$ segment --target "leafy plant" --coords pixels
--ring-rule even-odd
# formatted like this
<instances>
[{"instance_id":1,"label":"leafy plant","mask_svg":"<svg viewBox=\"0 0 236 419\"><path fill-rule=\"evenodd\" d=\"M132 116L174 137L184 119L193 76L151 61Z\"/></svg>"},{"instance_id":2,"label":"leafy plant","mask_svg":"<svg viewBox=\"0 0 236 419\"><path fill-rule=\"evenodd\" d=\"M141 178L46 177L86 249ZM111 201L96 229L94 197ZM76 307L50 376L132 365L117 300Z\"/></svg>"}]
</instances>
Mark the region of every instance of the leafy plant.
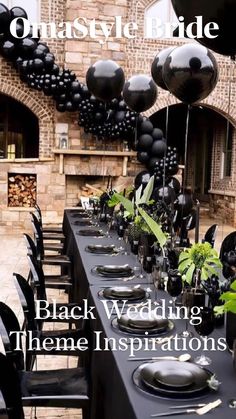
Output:
<instances>
[{"instance_id":1,"label":"leafy plant","mask_svg":"<svg viewBox=\"0 0 236 419\"><path fill-rule=\"evenodd\" d=\"M205 242L206 243L195 243L192 247L185 250L179 255L179 264L178 268L180 272L185 275L185 279L187 283L191 284L194 274L198 269L200 272L201 280L206 280L213 275L218 275L217 267L218 269L222 266L217 252L209 243Z\"/></svg>"},{"instance_id":2,"label":"leafy plant","mask_svg":"<svg viewBox=\"0 0 236 419\"><path fill-rule=\"evenodd\" d=\"M231 284L230 289L230 291L228 291L222 294L220 298L221 301L224 301L224 304L220 306L216 306L214 309L217 315L222 314L225 312L231 312L236 314L236 280Z\"/></svg>"},{"instance_id":3,"label":"leafy plant","mask_svg":"<svg viewBox=\"0 0 236 419\"><path fill-rule=\"evenodd\" d=\"M153 201L150 201L154 186L154 176L152 176L149 181L142 194L142 185L136 190L135 194L135 198L131 201L119 193L115 193L109 201L108 204L111 207L115 206L118 204L122 204L125 209L124 217L126 218L133 217L135 224L139 226L142 231L154 234L162 249L165 244L167 239L165 234L163 232L161 226L141 207L145 205L149 205Z\"/></svg>"}]
</instances>

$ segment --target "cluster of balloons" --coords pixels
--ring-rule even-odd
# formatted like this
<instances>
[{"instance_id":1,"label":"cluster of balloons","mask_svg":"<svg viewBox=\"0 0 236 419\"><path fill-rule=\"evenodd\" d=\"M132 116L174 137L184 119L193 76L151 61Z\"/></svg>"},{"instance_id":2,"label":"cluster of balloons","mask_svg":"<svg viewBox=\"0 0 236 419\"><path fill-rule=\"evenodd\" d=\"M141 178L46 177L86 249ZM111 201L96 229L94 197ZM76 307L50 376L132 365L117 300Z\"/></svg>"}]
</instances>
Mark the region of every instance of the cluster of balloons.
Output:
<instances>
[{"instance_id":1,"label":"cluster of balloons","mask_svg":"<svg viewBox=\"0 0 236 419\"><path fill-rule=\"evenodd\" d=\"M196 44L187 43L187 44L174 48L172 47L165 49L158 53L153 61L151 70L153 79L157 85L166 90L168 90L175 96L184 103L191 105L206 98L213 90L217 84L219 71L215 57L206 47Z\"/></svg>"},{"instance_id":2,"label":"cluster of balloons","mask_svg":"<svg viewBox=\"0 0 236 419\"><path fill-rule=\"evenodd\" d=\"M167 146L165 138L163 136L163 132L159 129L154 127L151 121L148 118L144 120L139 124L138 132L139 134L137 143L137 147L138 153L137 157L140 162L146 164L148 167L150 164L150 159L155 158L159 159L163 158L167 150Z\"/></svg>"},{"instance_id":3,"label":"cluster of balloons","mask_svg":"<svg viewBox=\"0 0 236 419\"><path fill-rule=\"evenodd\" d=\"M176 147L167 146L167 151L165 157L161 158L161 159L157 157L151 157L149 161L149 165L148 167L151 172L151 173L155 174L156 180L162 183L163 178L164 176L167 178L176 174L177 174L178 170L178 163L179 165L177 151Z\"/></svg>"}]
</instances>

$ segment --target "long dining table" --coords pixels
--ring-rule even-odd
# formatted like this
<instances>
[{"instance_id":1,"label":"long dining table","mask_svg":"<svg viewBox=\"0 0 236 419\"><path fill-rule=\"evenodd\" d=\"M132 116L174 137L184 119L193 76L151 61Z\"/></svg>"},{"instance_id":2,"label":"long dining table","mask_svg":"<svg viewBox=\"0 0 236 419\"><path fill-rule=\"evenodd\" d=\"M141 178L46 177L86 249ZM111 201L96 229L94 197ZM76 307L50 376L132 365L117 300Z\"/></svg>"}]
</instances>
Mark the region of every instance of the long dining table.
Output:
<instances>
[{"instance_id":1,"label":"long dining table","mask_svg":"<svg viewBox=\"0 0 236 419\"><path fill-rule=\"evenodd\" d=\"M116 232L112 232L110 236L96 238L92 237L86 237L79 235L79 231L88 228L77 225L75 216L78 209L65 210L63 226L66 237L66 252L72 258L73 268L74 294L75 302L80 302L84 299L88 299L89 305L95 307L96 319L90 322L90 328L93 335L91 360L90 364L91 386L91 419L148 419L152 415L164 412L171 412L171 407L178 405L189 405L201 403L209 403L221 398L222 404L213 411L207 413L216 419L229 418L235 418L236 410L229 407L229 400L236 398L236 372L233 368L232 356L228 350L222 351L207 351L206 355L210 356L212 363L207 369L214 373L220 384L218 390L210 390L196 397L188 397L175 399L161 396L150 392L142 385L137 386L137 369L147 361L138 361L134 358L146 358L160 356L179 356L182 352L177 350L173 343L174 337L185 329L185 319L172 320L175 328L169 333L169 348L158 341L153 349L151 340L145 345L143 344L131 357L131 345L128 340L129 336L114 326L115 313L108 315L107 308L111 303L105 303L101 291L110 286L124 285L123 280L103 278L93 273L92 268L97 265L121 265L128 264L132 267L137 265L137 258L134 254L125 255L120 251L116 256L91 254L86 251L86 246L90 244L114 244L119 247L122 242L118 240ZM139 285L146 289L150 300L155 300L155 295L149 276L142 278L137 276L124 284L129 285ZM221 327L215 329L211 336L216 340L225 335L225 328ZM157 299L168 302L170 298L166 292L158 290ZM127 348L119 348L118 344L120 339L127 338ZM193 351L187 350L193 360L202 351ZM186 415L191 419L196 417L196 413L190 413ZM199 337L191 325L190 327L195 337ZM106 231L106 226L102 224L98 227ZM102 348L105 340L107 345ZM183 413L180 417L186 416Z\"/></svg>"}]
</instances>

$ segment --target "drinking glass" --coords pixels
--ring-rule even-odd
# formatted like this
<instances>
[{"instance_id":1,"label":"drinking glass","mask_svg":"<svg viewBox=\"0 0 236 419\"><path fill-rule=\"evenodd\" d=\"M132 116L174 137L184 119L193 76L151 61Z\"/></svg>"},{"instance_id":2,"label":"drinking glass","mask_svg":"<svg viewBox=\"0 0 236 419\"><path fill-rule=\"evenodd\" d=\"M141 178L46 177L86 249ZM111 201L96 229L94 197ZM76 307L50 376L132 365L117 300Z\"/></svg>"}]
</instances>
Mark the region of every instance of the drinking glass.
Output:
<instances>
[{"instance_id":1,"label":"drinking glass","mask_svg":"<svg viewBox=\"0 0 236 419\"><path fill-rule=\"evenodd\" d=\"M157 299L158 290L162 288L162 273L161 266L156 264L152 266L152 277L154 288L154 297L156 303L158 298Z\"/></svg>"},{"instance_id":2,"label":"drinking glass","mask_svg":"<svg viewBox=\"0 0 236 419\"><path fill-rule=\"evenodd\" d=\"M129 232L127 227L124 231L123 238L125 244L125 248L123 253L124 255L128 255L130 254L128 250L129 240Z\"/></svg>"},{"instance_id":3,"label":"drinking glass","mask_svg":"<svg viewBox=\"0 0 236 419\"><path fill-rule=\"evenodd\" d=\"M139 278L143 279L144 278L147 276L144 274L143 266L145 254L145 247L143 245L139 245L138 250L138 259L140 263L141 267L141 272L140 270Z\"/></svg>"},{"instance_id":4,"label":"drinking glass","mask_svg":"<svg viewBox=\"0 0 236 419\"><path fill-rule=\"evenodd\" d=\"M169 270L168 274L167 287L167 291L172 298L173 308L173 314L172 318L176 318L176 301L177 297L181 294L182 288L182 278L180 273L176 270Z\"/></svg>"},{"instance_id":5,"label":"drinking glass","mask_svg":"<svg viewBox=\"0 0 236 419\"><path fill-rule=\"evenodd\" d=\"M213 332L215 325L215 321L214 312L212 308L206 307L201 307L199 316L201 317L201 323L197 325L194 326L194 327L196 331L200 336L203 340L209 335ZM201 355L197 357L194 361L198 364L202 366L206 366L211 364L212 360L203 353Z\"/></svg>"}]
</instances>

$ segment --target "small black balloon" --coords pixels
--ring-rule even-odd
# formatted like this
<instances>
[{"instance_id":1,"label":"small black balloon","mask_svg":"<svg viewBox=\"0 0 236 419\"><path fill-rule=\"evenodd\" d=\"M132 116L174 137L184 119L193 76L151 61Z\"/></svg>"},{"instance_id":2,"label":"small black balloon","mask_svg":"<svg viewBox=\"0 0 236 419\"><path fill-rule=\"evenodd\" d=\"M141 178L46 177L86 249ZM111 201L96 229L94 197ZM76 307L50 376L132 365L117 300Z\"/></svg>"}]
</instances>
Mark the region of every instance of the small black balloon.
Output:
<instances>
[{"instance_id":1,"label":"small black balloon","mask_svg":"<svg viewBox=\"0 0 236 419\"><path fill-rule=\"evenodd\" d=\"M25 37L27 38L22 39L19 43L19 51L21 52L22 56L26 58L29 58L34 55L33 54L34 50L36 50L37 46L37 42L30 38Z\"/></svg>"},{"instance_id":2,"label":"small black balloon","mask_svg":"<svg viewBox=\"0 0 236 419\"><path fill-rule=\"evenodd\" d=\"M174 202L176 198L176 195L174 189L168 186L164 186L166 187L155 188L152 195L152 199L156 200L154 201L164 200L164 202L168 205Z\"/></svg>"},{"instance_id":3,"label":"small black balloon","mask_svg":"<svg viewBox=\"0 0 236 419\"><path fill-rule=\"evenodd\" d=\"M140 131L143 133L147 134L151 134L153 130L153 125L149 119L147 119L141 123L140 127Z\"/></svg>"},{"instance_id":4,"label":"small black balloon","mask_svg":"<svg viewBox=\"0 0 236 419\"><path fill-rule=\"evenodd\" d=\"M219 71L215 57L206 47L197 44L185 44L174 49L168 56L163 68L163 79L170 92L175 95L178 99L187 104L191 104L204 99L210 94L217 84Z\"/></svg>"},{"instance_id":5,"label":"small black balloon","mask_svg":"<svg viewBox=\"0 0 236 419\"><path fill-rule=\"evenodd\" d=\"M151 77L141 74L133 76L125 83L123 91L123 97L125 102L130 109L137 112L143 112L147 110L152 107L155 103L157 98L157 90L156 86Z\"/></svg>"},{"instance_id":6,"label":"small black balloon","mask_svg":"<svg viewBox=\"0 0 236 419\"><path fill-rule=\"evenodd\" d=\"M151 154L152 156L156 156L162 158L164 156L167 149L167 146L165 141L161 140L158 140L153 142L151 150Z\"/></svg>"},{"instance_id":7,"label":"small black balloon","mask_svg":"<svg viewBox=\"0 0 236 419\"><path fill-rule=\"evenodd\" d=\"M188 194L180 194L177 199L177 207L179 211L180 211L183 217L184 217L188 216L191 211L193 207L193 202L192 195Z\"/></svg>"},{"instance_id":8,"label":"small black balloon","mask_svg":"<svg viewBox=\"0 0 236 419\"><path fill-rule=\"evenodd\" d=\"M6 6L1 3L0 4L0 34L5 34L9 27L11 20L11 15L9 10Z\"/></svg>"},{"instance_id":9,"label":"small black balloon","mask_svg":"<svg viewBox=\"0 0 236 419\"><path fill-rule=\"evenodd\" d=\"M144 134L140 136L138 140L138 146L139 150L145 151L151 148L153 143L153 139L151 135L147 134Z\"/></svg>"},{"instance_id":10,"label":"small black balloon","mask_svg":"<svg viewBox=\"0 0 236 419\"><path fill-rule=\"evenodd\" d=\"M137 189L142 185L144 188L147 185L149 181L151 176L149 172L147 171L143 171L139 173L138 173L137 177L136 175L134 182L136 190Z\"/></svg>"},{"instance_id":11,"label":"small black balloon","mask_svg":"<svg viewBox=\"0 0 236 419\"><path fill-rule=\"evenodd\" d=\"M39 42L37 46L38 49L42 50L45 54L49 53L49 48L46 43L42 42Z\"/></svg>"},{"instance_id":12,"label":"small black balloon","mask_svg":"<svg viewBox=\"0 0 236 419\"><path fill-rule=\"evenodd\" d=\"M18 18L23 18L28 19L28 16L26 12L23 8L16 6L17 7L13 7L10 11L11 16L11 20Z\"/></svg>"},{"instance_id":13,"label":"small black balloon","mask_svg":"<svg viewBox=\"0 0 236 419\"><path fill-rule=\"evenodd\" d=\"M86 76L86 81L89 91L97 98L105 102L110 101L115 98L120 96L124 83L125 79L123 70L118 64L111 60L99 60L88 69Z\"/></svg>"},{"instance_id":14,"label":"small black balloon","mask_svg":"<svg viewBox=\"0 0 236 419\"><path fill-rule=\"evenodd\" d=\"M119 111L117 112L116 112L115 116L114 120L115 118L115 122L118 122L116 123L124 121L125 116L125 112L123 111Z\"/></svg>"},{"instance_id":15,"label":"small black balloon","mask_svg":"<svg viewBox=\"0 0 236 419\"><path fill-rule=\"evenodd\" d=\"M144 164L148 162L150 157L148 153L148 152L143 151L139 151L137 154L137 158L139 162Z\"/></svg>"},{"instance_id":16,"label":"small black balloon","mask_svg":"<svg viewBox=\"0 0 236 419\"><path fill-rule=\"evenodd\" d=\"M151 157L148 163L148 168L152 171L153 171L155 167L159 164L160 159L157 157ZM161 163L160 166L161 168Z\"/></svg>"},{"instance_id":17,"label":"small black balloon","mask_svg":"<svg viewBox=\"0 0 236 419\"><path fill-rule=\"evenodd\" d=\"M158 128L154 128L152 132L152 136L154 141L157 140L159 140L163 138L163 131Z\"/></svg>"},{"instance_id":18,"label":"small black balloon","mask_svg":"<svg viewBox=\"0 0 236 419\"><path fill-rule=\"evenodd\" d=\"M169 179L167 183L169 187L173 188L176 194L178 194L180 191L181 187L180 183L178 179L174 177L173 177Z\"/></svg>"},{"instance_id":19,"label":"small black balloon","mask_svg":"<svg viewBox=\"0 0 236 419\"><path fill-rule=\"evenodd\" d=\"M8 40L7 40L0 43L0 50L2 54L5 58L13 59L15 55L16 50L15 45L12 41Z\"/></svg>"},{"instance_id":20,"label":"small black balloon","mask_svg":"<svg viewBox=\"0 0 236 419\"><path fill-rule=\"evenodd\" d=\"M173 51L174 47L170 47L168 48L164 48L166 49L160 51L155 57L151 67L151 71L152 77L156 84L160 87L165 90L169 90L168 89L163 79L163 66L169 54Z\"/></svg>"}]
</instances>

